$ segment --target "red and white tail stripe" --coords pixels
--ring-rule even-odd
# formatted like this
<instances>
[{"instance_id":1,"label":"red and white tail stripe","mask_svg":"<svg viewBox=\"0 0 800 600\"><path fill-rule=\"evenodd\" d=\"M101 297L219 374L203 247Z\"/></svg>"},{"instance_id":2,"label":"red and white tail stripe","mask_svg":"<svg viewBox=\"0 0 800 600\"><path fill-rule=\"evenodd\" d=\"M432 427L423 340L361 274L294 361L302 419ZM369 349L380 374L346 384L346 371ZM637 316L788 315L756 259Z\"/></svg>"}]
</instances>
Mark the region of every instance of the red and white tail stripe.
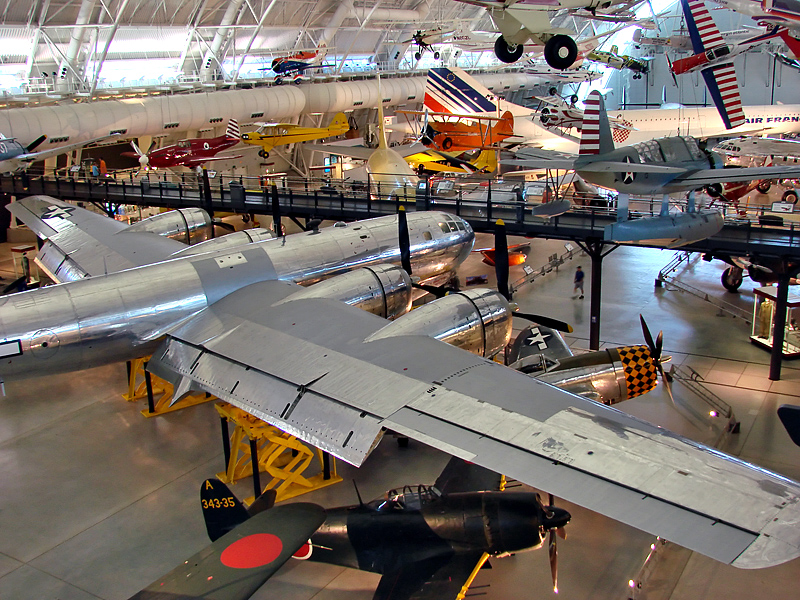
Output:
<instances>
[{"instance_id":1,"label":"red and white tail stripe","mask_svg":"<svg viewBox=\"0 0 800 600\"><path fill-rule=\"evenodd\" d=\"M230 119L228 123L226 131L225 136L236 139L240 139L241 135L240 132L240 128L236 119Z\"/></svg>"},{"instance_id":2,"label":"red and white tail stripe","mask_svg":"<svg viewBox=\"0 0 800 600\"><path fill-rule=\"evenodd\" d=\"M596 90L591 92L585 102L584 117L582 126L579 151L579 155L596 155L600 153L600 128L599 124L600 110L600 93Z\"/></svg>"},{"instance_id":3,"label":"red and white tail stripe","mask_svg":"<svg viewBox=\"0 0 800 600\"><path fill-rule=\"evenodd\" d=\"M746 119L742 107L735 70L732 64L727 64L712 68L716 80L720 95L729 119L731 129L744 124Z\"/></svg>"},{"instance_id":4,"label":"red and white tail stripe","mask_svg":"<svg viewBox=\"0 0 800 600\"><path fill-rule=\"evenodd\" d=\"M705 4L705 0L690 0L688 5L697 27L700 38L705 49L724 44L724 41Z\"/></svg>"}]
</instances>

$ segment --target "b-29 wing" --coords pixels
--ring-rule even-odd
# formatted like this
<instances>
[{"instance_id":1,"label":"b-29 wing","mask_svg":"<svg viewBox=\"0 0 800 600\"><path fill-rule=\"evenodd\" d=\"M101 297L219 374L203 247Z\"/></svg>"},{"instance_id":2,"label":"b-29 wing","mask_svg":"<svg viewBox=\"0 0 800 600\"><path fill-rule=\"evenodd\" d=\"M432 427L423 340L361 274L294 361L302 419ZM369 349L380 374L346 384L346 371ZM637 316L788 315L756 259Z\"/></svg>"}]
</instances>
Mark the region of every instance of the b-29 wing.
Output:
<instances>
[{"instance_id":1,"label":"b-29 wing","mask_svg":"<svg viewBox=\"0 0 800 600\"><path fill-rule=\"evenodd\" d=\"M761 568L800 557L800 484L688 440L616 410L573 395L492 362L422 335L387 337L374 335L387 321L330 299L289 299L296 289L294 284L273 281L250 285L223 298L171 333L149 364L152 372L176 384L176 398L191 389L201 388L353 464L360 465L388 428L576 503L739 568Z\"/></svg>"}]
</instances>

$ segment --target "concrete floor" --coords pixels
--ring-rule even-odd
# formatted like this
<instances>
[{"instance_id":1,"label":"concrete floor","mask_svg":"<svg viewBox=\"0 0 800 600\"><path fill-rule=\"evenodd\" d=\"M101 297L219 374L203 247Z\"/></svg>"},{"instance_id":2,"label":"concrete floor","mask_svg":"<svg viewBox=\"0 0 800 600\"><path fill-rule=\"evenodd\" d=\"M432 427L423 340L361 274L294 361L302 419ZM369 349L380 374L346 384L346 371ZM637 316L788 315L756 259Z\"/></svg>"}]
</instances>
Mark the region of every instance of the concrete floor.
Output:
<instances>
[{"instance_id":1,"label":"concrete floor","mask_svg":"<svg viewBox=\"0 0 800 600\"><path fill-rule=\"evenodd\" d=\"M201 482L223 468L218 416L210 403L152 419L141 417L142 403L129 403L120 398L126 388L124 364L81 372L6 384L0 412L0 599L124 600L208 543L196 492ZM786 402L800 403L800 364L784 363L783 380L773 383L766 378L769 355L748 342L749 326L740 320L718 316L716 309L693 296L652 285L659 269L671 259L673 252L621 247L605 258L601 338L608 346L643 342L637 315L643 313L654 335L663 328L665 353L677 364L691 365L706 379L710 389L733 406L743 428L724 449L755 463L800 480L800 448L794 446L776 418L775 407ZM647 534L561 501L573 516L567 540L559 542L559 597L570 599L621 599L635 596L627 581L636 578L654 540ZM800 561L761 571L738 570L668 545L655 570L635 597L683 599L751 599L756 592L770 598L797 598ZM339 463L339 472L346 482L299 498L329 506L356 503L353 478L365 500L403 483L431 483L449 458L416 442L401 450L387 437L360 470ZM308 562L292 561L253 598L369 600L379 579L374 575ZM568 320L576 330L567 340L576 348L588 346L589 298L571 299L573 269L578 263L589 272L589 258L579 257L517 293L522 309ZM494 569L481 571L470 594L484 593L488 599L540 599L552 595L546 550L491 561ZM676 407L669 403L662 388L621 405L622 409L706 442L719 429L704 415L707 410L676 384ZM744 307L752 307L752 285L748 279L737 297L725 292L718 283L723 264L697 261L682 275L693 285ZM538 269L550 254L564 252L561 242L534 239L528 264ZM490 271L475 254L468 259L463 275ZM233 487L240 498L253 493L249 478ZM0 276L9 281L10 262L0 260ZM513 267L512 279L522 276L521 267ZM476 247L491 245L485 238Z\"/></svg>"}]
</instances>

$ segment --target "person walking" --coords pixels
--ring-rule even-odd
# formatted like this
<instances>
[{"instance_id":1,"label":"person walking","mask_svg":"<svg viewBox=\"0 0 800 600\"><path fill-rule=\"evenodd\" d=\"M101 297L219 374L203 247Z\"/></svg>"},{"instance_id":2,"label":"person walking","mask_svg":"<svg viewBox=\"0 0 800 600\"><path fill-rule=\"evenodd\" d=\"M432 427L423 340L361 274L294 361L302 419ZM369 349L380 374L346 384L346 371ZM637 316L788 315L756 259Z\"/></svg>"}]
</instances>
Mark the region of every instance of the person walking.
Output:
<instances>
[{"instance_id":1,"label":"person walking","mask_svg":"<svg viewBox=\"0 0 800 600\"><path fill-rule=\"evenodd\" d=\"M574 282L573 299L579 295L580 299L584 299L584 280L585 274L582 270L581 266L578 266L575 273Z\"/></svg>"}]
</instances>

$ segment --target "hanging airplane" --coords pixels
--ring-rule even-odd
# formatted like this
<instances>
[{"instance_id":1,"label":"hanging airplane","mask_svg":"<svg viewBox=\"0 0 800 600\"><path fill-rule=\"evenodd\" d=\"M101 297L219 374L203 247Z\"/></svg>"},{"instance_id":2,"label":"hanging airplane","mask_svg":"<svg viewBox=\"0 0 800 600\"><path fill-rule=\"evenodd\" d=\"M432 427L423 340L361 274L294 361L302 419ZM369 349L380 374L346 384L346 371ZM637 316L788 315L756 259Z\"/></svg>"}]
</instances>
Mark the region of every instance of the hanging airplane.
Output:
<instances>
[{"instance_id":1,"label":"hanging airplane","mask_svg":"<svg viewBox=\"0 0 800 600\"><path fill-rule=\"evenodd\" d=\"M667 37L653 37L645 35L642 29L636 29L633 34L633 41L637 48L644 46L653 46L666 47L683 51L692 51L692 42L689 33L679 33L673 34ZM764 28L748 27L744 28L719 32L724 42L730 45L734 45L739 43L754 36L765 33Z\"/></svg>"},{"instance_id":2,"label":"hanging airplane","mask_svg":"<svg viewBox=\"0 0 800 600\"><path fill-rule=\"evenodd\" d=\"M283 84L285 77L292 77L294 83L300 84L304 82L304 75L307 70L312 69L321 69L331 65L322 64L326 57L328 50L326 46L321 44L316 50L310 51L307 50L295 52L287 56L275 58L272 62L270 68L276 75L274 82L277 86Z\"/></svg>"},{"instance_id":3,"label":"hanging airplane","mask_svg":"<svg viewBox=\"0 0 800 600\"><path fill-rule=\"evenodd\" d=\"M557 69L568 69L575 63L579 53L578 45L573 37L575 33L572 29L554 27L551 22L549 13L560 8L578 10L586 9L592 18L603 20L615 19L634 5L638 4L641 0L635 0L614 5L610 2L595 0L561 0L543 3L524 0L457 0L463 2L485 8L495 26L501 34L496 40L494 46L495 55L501 62L512 63L520 59L525 51L524 44L530 41L535 45L543 47L545 60L550 67Z\"/></svg>"},{"instance_id":4,"label":"hanging airplane","mask_svg":"<svg viewBox=\"0 0 800 600\"><path fill-rule=\"evenodd\" d=\"M691 38L694 55L673 61L670 68L674 76L699 70L727 129L731 129L744 125L747 121L742 107L735 70L732 61L734 57L761 44L779 37L785 32L785 28L775 27L762 34L733 45L725 43L705 4L705 0L681 0L687 28Z\"/></svg>"},{"instance_id":5,"label":"hanging airplane","mask_svg":"<svg viewBox=\"0 0 800 600\"><path fill-rule=\"evenodd\" d=\"M499 149L499 143L514 135L514 116L509 110L499 117L466 115L425 111L414 111L398 110L398 114L420 118L419 122L414 119L417 126L419 140L423 145L445 151L462 152L479 149L484 150Z\"/></svg>"},{"instance_id":6,"label":"hanging airplane","mask_svg":"<svg viewBox=\"0 0 800 600\"><path fill-rule=\"evenodd\" d=\"M6 379L49 375L151 355L148 370L174 384L176 402L191 390L204 390L352 464L361 465L387 428L564 498L736 567L753 568L772 566L800 556L800 483L710 449L585 398L575 396L486 359L502 350L510 340L513 311L505 295L486 289L452 293L401 316L410 304L409 273L422 280L446 274L462 261L472 247L473 231L463 219L442 213L412 213L406 220L391 216L168 260L181 244L140 230L124 231L125 225L48 197L30 197L11 204L11 212L47 241L37 259L63 284L9 296L0 306L0 376ZM351 302L396 318L391 322L347 304ZM401 262L404 270L376 265ZM343 273L360 265L371 268Z\"/></svg>"},{"instance_id":7,"label":"hanging airplane","mask_svg":"<svg viewBox=\"0 0 800 600\"><path fill-rule=\"evenodd\" d=\"M439 173L443 172L452 173L493 173L497 168L497 152L493 150L483 150L471 152L451 153L427 150L405 156L405 160L420 177L426 173Z\"/></svg>"},{"instance_id":8,"label":"hanging airplane","mask_svg":"<svg viewBox=\"0 0 800 600\"><path fill-rule=\"evenodd\" d=\"M381 574L374 600L396 600L453 598L466 592L476 575L490 557L502 557L543 546L547 537L554 588L557 592L557 537L566 538L565 528L571 517L567 511L553 505L552 495L546 507L537 493L501 491L501 475L453 457L433 485L408 485L390 491L369 503L325 509L315 504L303 503L271 507L269 491L247 510L221 481L209 478L201 486L201 503L211 545L134 596L129 600L156 600L168 595L183 598L205 598L213 591L216 600L246 600L294 554L298 558ZM252 555L240 554L250 547Z\"/></svg>"},{"instance_id":9,"label":"hanging airplane","mask_svg":"<svg viewBox=\"0 0 800 600\"><path fill-rule=\"evenodd\" d=\"M333 118L328 126L319 128L302 126L290 123L257 123L258 129L253 132L248 132L241 135L241 140L246 144L262 146L258 153L261 158L267 158L272 149L277 146L286 145L341 135L347 132L351 128L345 113L338 113Z\"/></svg>"},{"instance_id":10,"label":"hanging airplane","mask_svg":"<svg viewBox=\"0 0 800 600\"><path fill-rule=\"evenodd\" d=\"M586 55L586 59L598 63L604 64L612 68L619 70L629 70L634 73L633 78L640 79L649 72L649 63L648 59L641 59L626 55L619 55L618 46L612 45L609 51L599 50L595 49Z\"/></svg>"},{"instance_id":11,"label":"hanging airplane","mask_svg":"<svg viewBox=\"0 0 800 600\"><path fill-rule=\"evenodd\" d=\"M550 108L546 124L541 123L534 109L507 102L459 68L435 68L429 70L425 89L424 106L432 111L494 116L499 112L511 111L515 118L514 125L515 142L549 150L577 153L579 144L579 138L558 131L557 126L574 125L578 114L582 123L582 111L576 107L565 114ZM629 145L665 136L690 135L704 139L744 134L773 135L800 133L800 105L745 106L745 125L735 130L728 130L715 107L681 107L669 109L615 110L608 115L613 128L613 138L616 143Z\"/></svg>"},{"instance_id":12,"label":"hanging airplane","mask_svg":"<svg viewBox=\"0 0 800 600\"><path fill-rule=\"evenodd\" d=\"M240 142L240 132L238 122L234 119L230 119L224 135L212 138L192 138L183 140L171 145L144 153L135 142L131 141L134 152L125 152L121 155L138 158L141 168L148 169L171 168L181 166L192 168L199 168L207 162L241 158L244 155L222 156L215 156L220 152L232 147Z\"/></svg>"},{"instance_id":13,"label":"hanging airplane","mask_svg":"<svg viewBox=\"0 0 800 600\"><path fill-rule=\"evenodd\" d=\"M667 137L616 149L601 94L595 90L587 98L579 156L570 156L524 147L516 153L517 159L500 162L538 169L573 169L582 178L599 186L618 191L617 223L607 226L604 239L618 241L648 241L674 247L715 235L723 226L723 216L718 210L695 210L693 191L728 182L800 176L800 166L773 167L724 168L724 162L718 154L701 149L696 139L688 136ZM628 220L629 194L662 195L661 214L657 217ZM669 214L669 193L690 191L687 212Z\"/></svg>"},{"instance_id":14,"label":"hanging airplane","mask_svg":"<svg viewBox=\"0 0 800 600\"><path fill-rule=\"evenodd\" d=\"M98 137L84 141L60 146L46 150L34 151L48 138L44 134L26 146L21 145L15 138L7 138L0 135L0 174L11 174L27 170L35 162L42 161L54 156L70 152L76 149L95 143L108 140L119 136L115 134Z\"/></svg>"},{"instance_id":15,"label":"hanging airplane","mask_svg":"<svg viewBox=\"0 0 800 600\"><path fill-rule=\"evenodd\" d=\"M453 30L443 31L441 27L436 27L435 29L429 30L418 30L410 39L400 42L404 44L413 42L418 48L414 55L416 60L420 60L425 51L432 51L434 59L437 60L440 58L440 53L432 45L439 44L449 40L454 32Z\"/></svg>"}]
</instances>

